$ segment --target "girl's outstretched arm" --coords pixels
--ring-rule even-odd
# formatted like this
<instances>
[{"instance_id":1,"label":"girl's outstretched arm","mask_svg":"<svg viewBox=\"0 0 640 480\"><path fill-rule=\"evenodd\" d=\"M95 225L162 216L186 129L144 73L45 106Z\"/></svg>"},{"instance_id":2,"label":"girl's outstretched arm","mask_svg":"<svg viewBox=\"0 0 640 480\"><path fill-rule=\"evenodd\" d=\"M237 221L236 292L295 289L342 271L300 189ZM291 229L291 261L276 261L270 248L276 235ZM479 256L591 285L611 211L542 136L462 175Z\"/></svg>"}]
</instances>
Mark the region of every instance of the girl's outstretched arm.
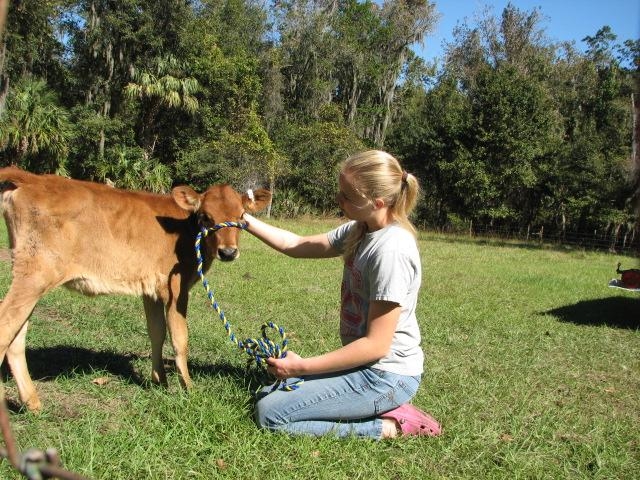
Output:
<instances>
[{"instance_id":1,"label":"girl's outstretched arm","mask_svg":"<svg viewBox=\"0 0 640 480\"><path fill-rule=\"evenodd\" d=\"M244 213L243 218L248 224L247 231L274 249L291 257L300 258L325 258L338 256L339 254L330 244L326 233L309 236L301 236L294 233L268 224L254 217L247 213Z\"/></svg>"}]
</instances>

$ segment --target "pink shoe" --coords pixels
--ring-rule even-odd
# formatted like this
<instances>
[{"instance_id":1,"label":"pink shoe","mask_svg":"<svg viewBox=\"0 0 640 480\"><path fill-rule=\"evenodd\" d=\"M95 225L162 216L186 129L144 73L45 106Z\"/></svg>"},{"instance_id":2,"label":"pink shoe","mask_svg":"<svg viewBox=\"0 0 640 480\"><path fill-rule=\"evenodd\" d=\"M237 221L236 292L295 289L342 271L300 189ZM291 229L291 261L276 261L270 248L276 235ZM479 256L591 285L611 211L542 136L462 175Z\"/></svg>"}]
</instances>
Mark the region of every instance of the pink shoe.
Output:
<instances>
[{"instance_id":1,"label":"pink shoe","mask_svg":"<svg viewBox=\"0 0 640 480\"><path fill-rule=\"evenodd\" d=\"M410 404L406 403L397 408L387 412L381 415L382 418L387 418L395 420L400 426L401 430L403 436L420 436L424 435L431 436L437 436L441 434L441 426L433 417Z\"/></svg>"}]
</instances>

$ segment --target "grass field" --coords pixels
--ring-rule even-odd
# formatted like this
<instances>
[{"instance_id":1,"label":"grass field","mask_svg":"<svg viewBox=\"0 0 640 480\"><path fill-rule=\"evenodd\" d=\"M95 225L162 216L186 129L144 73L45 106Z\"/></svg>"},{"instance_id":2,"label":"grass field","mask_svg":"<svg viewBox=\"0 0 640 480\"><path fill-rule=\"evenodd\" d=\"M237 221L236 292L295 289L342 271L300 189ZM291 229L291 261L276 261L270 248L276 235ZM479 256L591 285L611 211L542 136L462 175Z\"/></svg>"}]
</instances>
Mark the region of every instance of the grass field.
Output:
<instances>
[{"instance_id":1,"label":"grass field","mask_svg":"<svg viewBox=\"0 0 640 480\"><path fill-rule=\"evenodd\" d=\"M43 402L43 413L36 415L15 410L11 413L12 428L20 449L56 447L66 468L94 479L427 479L434 478L575 479L640 479L640 294L607 288L619 260L625 269L639 266L634 258L571 249L422 234L420 238L424 274L419 313L426 359L424 381L414 403L440 419L445 433L440 438L418 438L379 442L358 439L294 438L258 430L252 420L254 382L244 369L245 358L229 342L200 284L192 289L190 309L190 367L196 387L188 394L180 391L175 373L171 373L169 391L149 386L150 352L141 300L129 297L87 298L61 288L43 298L34 311L28 338L28 361ZM256 336L263 321L272 321L285 327L292 337L291 349L307 356L338 347L337 324L341 260L294 260L274 253L249 235L243 234L241 259L231 264L216 263L207 276L227 317L241 338ZM301 233L324 231L337 223L310 219L275 223ZM0 297L10 284L10 263L0 260ZM21 478L4 460L0 465L0 478ZM7 398L16 400L17 391L10 375L5 382Z\"/></svg>"}]
</instances>

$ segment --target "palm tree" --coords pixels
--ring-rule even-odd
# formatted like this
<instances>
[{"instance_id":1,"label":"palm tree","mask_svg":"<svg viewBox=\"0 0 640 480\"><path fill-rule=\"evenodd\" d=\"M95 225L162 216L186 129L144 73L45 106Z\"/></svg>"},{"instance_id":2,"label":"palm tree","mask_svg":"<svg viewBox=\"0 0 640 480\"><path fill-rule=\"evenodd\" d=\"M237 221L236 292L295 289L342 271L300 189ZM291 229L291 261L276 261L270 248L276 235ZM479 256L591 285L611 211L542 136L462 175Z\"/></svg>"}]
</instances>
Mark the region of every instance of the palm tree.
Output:
<instances>
[{"instance_id":1,"label":"palm tree","mask_svg":"<svg viewBox=\"0 0 640 480\"><path fill-rule=\"evenodd\" d=\"M159 193L165 193L171 188L171 173L169 167L151 159L144 158L144 153L140 147L118 146L108 151L106 161L99 163L96 169L96 177L105 183L122 188L138 190L148 190Z\"/></svg>"},{"instance_id":2,"label":"palm tree","mask_svg":"<svg viewBox=\"0 0 640 480\"><path fill-rule=\"evenodd\" d=\"M196 78L186 77L183 74L184 67L174 56L155 59L152 72L146 71L134 71L132 76L134 81L129 83L125 88L125 94L132 99L139 99L141 103L141 111L138 130L138 137L147 159L152 156L158 136L158 130L155 124L158 116L163 108L172 109L177 109L190 113L197 111L199 104L194 94L201 88Z\"/></svg>"},{"instance_id":3,"label":"palm tree","mask_svg":"<svg viewBox=\"0 0 640 480\"><path fill-rule=\"evenodd\" d=\"M56 96L43 79L35 79L31 77L25 77L19 81L7 96L6 108L0 116L0 151L4 152L7 162L37 171L53 171L57 173L64 173L64 166L71 136L71 127L66 109L58 105ZM48 160L53 162L48 165Z\"/></svg>"}]
</instances>

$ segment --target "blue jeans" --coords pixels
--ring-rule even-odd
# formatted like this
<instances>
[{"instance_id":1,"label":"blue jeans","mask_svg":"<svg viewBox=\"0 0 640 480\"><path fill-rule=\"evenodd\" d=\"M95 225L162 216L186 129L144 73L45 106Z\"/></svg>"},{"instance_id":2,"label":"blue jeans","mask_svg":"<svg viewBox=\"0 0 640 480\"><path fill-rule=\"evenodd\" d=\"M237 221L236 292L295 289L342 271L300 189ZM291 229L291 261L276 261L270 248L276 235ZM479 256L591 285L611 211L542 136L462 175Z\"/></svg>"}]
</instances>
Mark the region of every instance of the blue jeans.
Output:
<instances>
[{"instance_id":1,"label":"blue jeans","mask_svg":"<svg viewBox=\"0 0 640 480\"><path fill-rule=\"evenodd\" d=\"M350 435L380 439L382 434L382 421L379 415L406 403L416 394L421 380L421 376L408 376L366 367L331 374L307 376L298 389L292 391L272 390L271 386L264 387L258 394L255 410L255 418L258 425L269 430L281 431L296 435L306 435L317 436L333 434L339 437L345 437ZM288 379L286 383L292 383L299 379Z\"/></svg>"}]
</instances>

